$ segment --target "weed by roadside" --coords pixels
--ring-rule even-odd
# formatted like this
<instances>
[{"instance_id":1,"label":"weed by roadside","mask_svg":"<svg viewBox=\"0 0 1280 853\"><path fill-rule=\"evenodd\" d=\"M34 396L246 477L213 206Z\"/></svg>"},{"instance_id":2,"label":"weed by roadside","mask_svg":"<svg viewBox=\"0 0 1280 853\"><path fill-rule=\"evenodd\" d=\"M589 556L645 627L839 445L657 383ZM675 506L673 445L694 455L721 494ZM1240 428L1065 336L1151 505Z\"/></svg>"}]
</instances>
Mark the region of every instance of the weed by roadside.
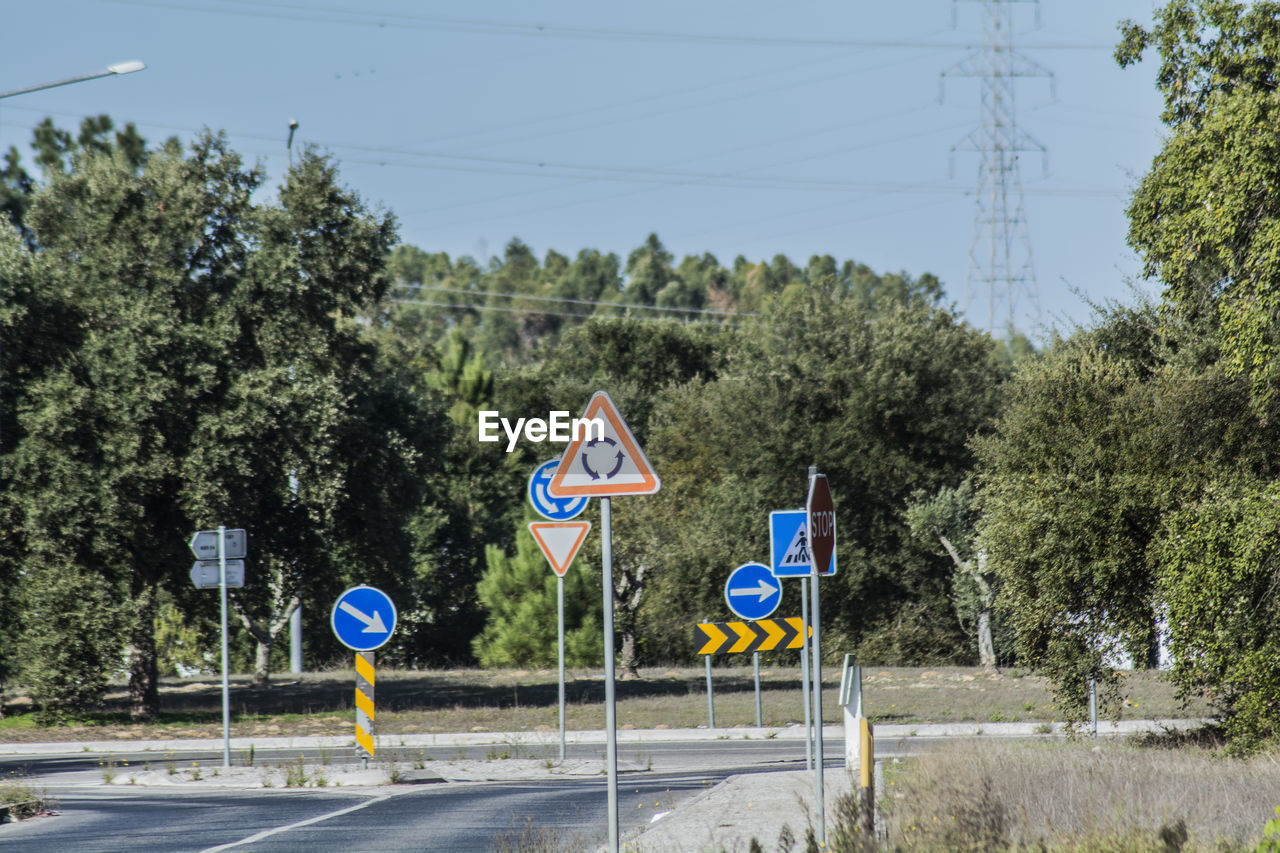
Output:
<instances>
[{"instance_id":1,"label":"weed by roadside","mask_svg":"<svg viewBox=\"0 0 1280 853\"><path fill-rule=\"evenodd\" d=\"M4 807L8 818L0 818L0 823L4 820L22 820L51 812L55 804L51 796L44 787L30 782L20 777L12 775L0 782L0 807Z\"/></svg>"},{"instance_id":2,"label":"weed by roadside","mask_svg":"<svg viewBox=\"0 0 1280 853\"><path fill-rule=\"evenodd\" d=\"M521 825L508 830L495 838L495 853L584 853L594 847L580 840L567 838L560 832L553 828L535 824L531 817L526 817Z\"/></svg>"}]
</instances>

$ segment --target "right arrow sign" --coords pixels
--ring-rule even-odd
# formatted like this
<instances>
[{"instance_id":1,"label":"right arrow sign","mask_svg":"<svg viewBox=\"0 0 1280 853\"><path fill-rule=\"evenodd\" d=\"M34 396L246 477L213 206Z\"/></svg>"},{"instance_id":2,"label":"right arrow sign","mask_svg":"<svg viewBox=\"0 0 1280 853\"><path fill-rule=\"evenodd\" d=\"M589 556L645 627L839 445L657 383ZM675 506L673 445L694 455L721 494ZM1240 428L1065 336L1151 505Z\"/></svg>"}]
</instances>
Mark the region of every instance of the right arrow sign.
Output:
<instances>
[{"instance_id":1,"label":"right arrow sign","mask_svg":"<svg viewBox=\"0 0 1280 853\"><path fill-rule=\"evenodd\" d=\"M814 575L827 574L835 548L835 519L833 502L826 476L818 473L813 479L806 504L809 547L811 552Z\"/></svg>"}]
</instances>

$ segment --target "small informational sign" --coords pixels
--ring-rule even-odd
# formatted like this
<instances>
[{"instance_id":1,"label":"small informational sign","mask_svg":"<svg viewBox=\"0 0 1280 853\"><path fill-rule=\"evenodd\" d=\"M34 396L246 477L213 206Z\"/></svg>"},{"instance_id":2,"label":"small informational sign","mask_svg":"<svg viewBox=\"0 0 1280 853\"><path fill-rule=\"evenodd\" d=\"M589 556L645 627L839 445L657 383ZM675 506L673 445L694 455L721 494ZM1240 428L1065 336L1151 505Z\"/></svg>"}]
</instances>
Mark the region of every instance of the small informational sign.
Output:
<instances>
[{"instance_id":1,"label":"small informational sign","mask_svg":"<svg viewBox=\"0 0 1280 853\"><path fill-rule=\"evenodd\" d=\"M190 571L190 577L196 588L201 589L220 588L220 560L199 560L194 562ZM245 562L241 559L226 559L226 587L231 588L243 588L245 579Z\"/></svg>"}]
</instances>

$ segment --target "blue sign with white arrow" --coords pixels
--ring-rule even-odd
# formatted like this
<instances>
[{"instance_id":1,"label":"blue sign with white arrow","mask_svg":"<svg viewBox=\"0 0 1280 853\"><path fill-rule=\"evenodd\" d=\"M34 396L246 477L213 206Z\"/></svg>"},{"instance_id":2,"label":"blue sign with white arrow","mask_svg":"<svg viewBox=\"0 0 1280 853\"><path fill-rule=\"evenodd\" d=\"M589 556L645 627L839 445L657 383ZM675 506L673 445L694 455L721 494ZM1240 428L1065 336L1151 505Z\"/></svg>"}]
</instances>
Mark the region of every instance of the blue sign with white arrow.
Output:
<instances>
[{"instance_id":1,"label":"blue sign with white arrow","mask_svg":"<svg viewBox=\"0 0 1280 853\"><path fill-rule=\"evenodd\" d=\"M554 521L565 521L573 519L585 510L589 497L556 498L551 496L547 488L556 472L560 459L553 459L538 466L534 471L529 481L528 488L529 499L535 510L546 519Z\"/></svg>"},{"instance_id":2,"label":"blue sign with white arrow","mask_svg":"<svg viewBox=\"0 0 1280 853\"><path fill-rule=\"evenodd\" d=\"M361 585L349 589L341 594L335 603L331 616L331 625L337 639L349 648L359 652L373 651L387 642L396 625L397 615L395 607L387 594L373 587Z\"/></svg>"},{"instance_id":3,"label":"blue sign with white arrow","mask_svg":"<svg viewBox=\"0 0 1280 853\"><path fill-rule=\"evenodd\" d=\"M807 539L806 510L774 511L770 513L770 542L771 570L774 577L809 577L812 572L812 556ZM837 559L833 551L828 571L823 576L835 575L837 566Z\"/></svg>"},{"instance_id":4,"label":"blue sign with white arrow","mask_svg":"<svg viewBox=\"0 0 1280 853\"><path fill-rule=\"evenodd\" d=\"M730 575L725 586L725 598L731 610L742 619L756 620L765 618L775 611L780 602L782 587L780 580L774 577L768 567L759 563L748 563L738 567Z\"/></svg>"}]
</instances>

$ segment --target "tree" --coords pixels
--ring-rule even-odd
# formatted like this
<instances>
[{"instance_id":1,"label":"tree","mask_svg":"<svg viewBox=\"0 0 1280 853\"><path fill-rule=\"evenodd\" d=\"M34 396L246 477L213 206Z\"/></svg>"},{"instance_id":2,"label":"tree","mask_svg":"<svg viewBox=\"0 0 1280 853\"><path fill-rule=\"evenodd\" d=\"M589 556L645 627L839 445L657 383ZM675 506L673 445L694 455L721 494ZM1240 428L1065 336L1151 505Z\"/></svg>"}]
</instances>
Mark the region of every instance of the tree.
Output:
<instances>
[{"instance_id":1,"label":"tree","mask_svg":"<svg viewBox=\"0 0 1280 853\"><path fill-rule=\"evenodd\" d=\"M1275 389L1280 378L1280 254L1275 251L1280 228L1280 96L1276 67L1280 61L1280 3L1219 0L1174 0L1157 9L1151 30L1128 21L1116 58L1123 67L1137 62L1149 46L1161 55L1157 83L1165 99L1164 119L1172 131L1129 204L1129 241L1143 259L1145 274L1163 282L1168 307L1185 315L1207 310L1216 315L1222 327L1218 341L1228 373L1249 378L1259 418L1274 418Z\"/></svg>"},{"instance_id":2,"label":"tree","mask_svg":"<svg viewBox=\"0 0 1280 853\"><path fill-rule=\"evenodd\" d=\"M972 478L967 478L957 487L942 487L932 497L921 491L914 494L906 512L906 521L916 538L927 540L937 540L955 566L956 573L952 580L953 598L957 615L963 627L975 635L979 664L989 670L995 670L997 663L992 622L996 591L994 575L989 571L985 551L979 547L976 535L978 519Z\"/></svg>"},{"instance_id":3,"label":"tree","mask_svg":"<svg viewBox=\"0 0 1280 853\"><path fill-rule=\"evenodd\" d=\"M476 591L488 615L484 630L474 641L476 657L483 667L552 666L557 662L557 579L526 526L522 524L516 535L516 553L513 558L494 545L486 546L486 569ZM576 559L564 575L565 615L565 656L567 666L598 665L602 658L601 598L598 584L591 581L595 574L586 569L581 559ZM535 520L536 516L527 511L526 520Z\"/></svg>"},{"instance_id":4,"label":"tree","mask_svg":"<svg viewBox=\"0 0 1280 853\"><path fill-rule=\"evenodd\" d=\"M1160 542L1161 573L1160 590L1165 603L1170 630L1170 650L1176 663L1172 677L1184 693L1207 697L1222 714L1228 734L1239 748L1253 746L1280 733L1280 639L1274 629L1280 617L1280 602L1275 593L1280 570L1280 522L1274 509L1280 498L1280 484L1262 482L1246 475L1224 478L1207 489L1203 498L1170 515L1168 534Z\"/></svg>"},{"instance_id":5,"label":"tree","mask_svg":"<svg viewBox=\"0 0 1280 853\"><path fill-rule=\"evenodd\" d=\"M221 137L204 134L186 155L175 141L149 154L138 167L127 150L77 151L34 197L26 219L39 250L22 258L13 242L0 264L26 264L34 291L66 294L61 310L72 319L60 357L25 389L18 445L12 453L8 496L21 523L25 558L50 572L65 564L99 577L126 604L132 710L144 718L158 710L155 626L159 588L166 584L189 609L210 606L193 597L177 567L188 561L184 541L194 527L246 526L258 579L233 596L237 611L260 643L260 677L274 634L296 602L303 576L318 588L337 586L339 566L362 566L381 572L408 553L403 521L423 497L420 484L443 428L443 413L407 399L379 365L357 313L386 293L383 264L394 233L391 219L370 215L354 194L338 186L333 165L309 150L290 174L278 204L254 204L262 172L245 168Z\"/></svg>"},{"instance_id":6,"label":"tree","mask_svg":"<svg viewBox=\"0 0 1280 853\"><path fill-rule=\"evenodd\" d=\"M674 282L675 274L672 268L673 256L663 245L655 233L651 233L644 244L629 255L626 266L627 281L622 295L626 301L646 305L654 305L659 294Z\"/></svg>"},{"instance_id":7,"label":"tree","mask_svg":"<svg viewBox=\"0 0 1280 853\"><path fill-rule=\"evenodd\" d=\"M989 552L989 566L1000 580L1002 601L1016 637L1020 657L1051 675L1063 708L1081 715L1087 680L1094 677L1107 686L1104 661L1129 648L1152 649L1155 629L1154 570L1147 553L1160 524L1160 483L1150 475L1155 410L1141 384L1140 366L1100 346L1096 336L1085 335L1056 347L1042 360L1025 364L1010 384L1008 398L994 434L977 442L982 520L980 538Z\"/></svg>"},{"instance_id":8,"label":"tree","mask_svg":"<svg viewBox=\"0 0 1280 853\"><path fill-rule=\"evenodd\" d=\"M815 463L831 481L838 521L840 573L823 584L824 618L845 644L894 661L967 657L957 630L936 615L951 609L949 564L916 545L900 515L911 493L961 481L972 462L967 438L991 427L1003 374L992 357L992 341L937 306L910 293L872 313L839 280L827 279L811 284L795 283L772 299L768 314L738 333L725 365L711 381L697 378L663 392L652 416L648 451L663 480L663 490L642 506L655 546L648 552L652 592L642 614L651 654L670 660L688 656L689 632L681 627L723 612L722 586L732 567L767 553L768 511L804 505L807 466ZM800 607L789 589L782 607Z\"/></svg>"}]
</instances>

